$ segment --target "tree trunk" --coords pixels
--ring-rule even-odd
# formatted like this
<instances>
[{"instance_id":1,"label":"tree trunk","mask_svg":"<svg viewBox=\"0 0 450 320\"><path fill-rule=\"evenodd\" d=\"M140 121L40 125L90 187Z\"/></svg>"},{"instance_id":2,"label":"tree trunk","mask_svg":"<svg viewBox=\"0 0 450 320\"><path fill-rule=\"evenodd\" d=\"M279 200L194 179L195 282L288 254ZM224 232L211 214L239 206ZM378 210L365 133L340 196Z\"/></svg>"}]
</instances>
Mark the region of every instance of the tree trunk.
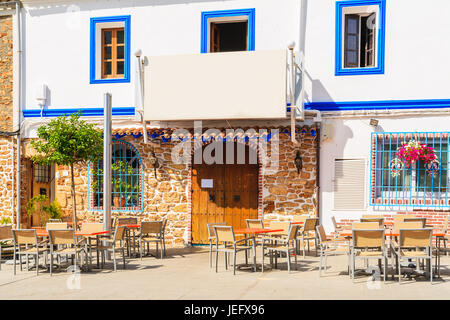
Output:
<instances>
[{"instance_id":1,"label":"tree trunk","mask_svg":"<svg viewBox=\"0 0 450 320\"><path fill-rule=\"evenodd\" d=\"M76 202L75 190L74 173L74 168L73 164L70 165L71 173L71 191L73 207L73 229L76 230L77 224Z\"/></svg>"}]
</instances>

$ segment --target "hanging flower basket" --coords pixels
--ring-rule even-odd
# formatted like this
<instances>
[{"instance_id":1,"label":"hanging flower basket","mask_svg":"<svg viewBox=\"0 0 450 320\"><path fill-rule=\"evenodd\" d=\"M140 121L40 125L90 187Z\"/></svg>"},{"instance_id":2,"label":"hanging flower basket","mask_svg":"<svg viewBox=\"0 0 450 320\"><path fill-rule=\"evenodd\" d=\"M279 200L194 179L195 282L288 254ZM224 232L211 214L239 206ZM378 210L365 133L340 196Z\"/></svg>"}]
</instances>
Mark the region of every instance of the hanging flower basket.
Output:
<instances>
[{"instance_id":1,"label":"hanging flower basket","mask_svg":"<svg viewBox=\"0 0 450 320\"><path fill-rule=\"evenodd\" d=\"M403 163L400 159L396 158L395 158L391 160L390 164L391 176L394 178L398 176L399 176L403 169Z\"/></svg>"},{"instance_id":2,"label":"hanging flower basket","mask_svg":"<svg viewBox=\"0 0 450 320\"><path fill-rule=\"evenodd\" d=\"M409 142L402 145L398 150L396 154L399 159L404 162L405 167L408 168L413 164L421 160L426 164L430 163L437 159L434 149L426 144L421 144L415 140L410 140Z\"/></svg>"},{"instance_id":3,"label":"hanging flower basket","mask_svg":"<svg viewBox=\"0 0 450 320\"><path fill-rule=\"evenodd\" d=\"M425 167L429 176L436 177L440 169L440 162L436 159L430 162L425 164Z\"/></svg>"}]
</instances>

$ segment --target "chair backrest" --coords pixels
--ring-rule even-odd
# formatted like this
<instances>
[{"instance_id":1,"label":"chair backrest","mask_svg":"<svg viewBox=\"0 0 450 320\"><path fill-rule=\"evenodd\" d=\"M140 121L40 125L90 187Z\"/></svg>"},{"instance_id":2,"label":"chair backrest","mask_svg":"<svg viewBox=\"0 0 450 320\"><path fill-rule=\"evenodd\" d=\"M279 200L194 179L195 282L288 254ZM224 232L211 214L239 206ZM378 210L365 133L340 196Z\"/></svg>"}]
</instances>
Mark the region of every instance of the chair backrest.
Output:
<instances>
[{"instance_id":1,"label":"chair backrest","mask_svg":"<svg viewBox=\"0 0 450 320\"><path fill-rule=\"evenodd\" d=\"M115 217L111 217L111 229L115 229L116 225L116 223L117 219Z\"/></svg>"},{"instance_id":2,"label":"chair backrest","mask_svg":"<svg viewBox=\"0 0 450 320\"><path fill-rule=\"evenodd\" d=\"M443 229L446 233L448 229L449 217L450 216L446 216L443 223Z\"/></svg>"},{"instance_id":3,"label":"chair backrest","mask_svg":"<svg viewBox=\"0 0 450 320\"><path fill-rule=\"evenodd\" d=\"M327 239L327 237L323 225L319 225L316 227L317 235L318 233L319 243L325 242ZM334 218L333 216L332 218Z\"/></svg>"},{"instance_id":4,"label":"chair backrest","mask_svg":"<svg viewBox=\"0 0 450 320\"><path fill-rule=\"evenodd\" d=\"M433 229L429 228L430 229L399 229L399 243L400 247L408 247L412 248L417 247L432 247L432 235Z\"/></svg>"},{"instance_id":5,"label":"chair backrest","mask_svg":"<svg viewBox=\"0 0 450 320\"><path fill-rule=\"evenodd\" d=\"M215 225L222 226L226 226L226 222L217 222L213 223L209 223L207 224L208 236L210 238L214 238L216 237L214 227Z\"/></svg>"},{"instance_id":6,"label":"chair backrest","mask_svg":"<svg viewBox=\"0 0 450 320\"><path fill-rule=\"evenodd\" d=\"M62 219L49 219L48 222L51 223L55 223L62 222Z\"/></svg>"},{"instance_id":7,"label":"chair backrest","mask_svg":"<svg viewBox=\"0 0 450 320\"><path fill-rule=\"evenodd\" d=\"M288 235L288 241L290 241L296 239L299 227L301 227L298 225L290 225L290 227Z\"/></svg>"},{"instance_id":8,"label":"chair backrest","mask_svg":"<svg viewBox=\"0 0 450 320\"><path fill-rule=\"evenodd\" d=\"M115 227L114 237L113 240L114 242L123 240L125 234L126 226L119 226L119 225Z\"/></svg>"},{"instance_id":9,"label":"chair backrest","mask_svg":"<svg viewBox=\"0 0 450 320\"><path fill-rule=\"evenodd\" d=\"M214 225L214 228L216 236L216 242L235 242L235 238L233 228L232 226L228 226Z\"/></svg>"},{"instance_id":10,"label":"chair backrest","mask_svg":"<svg viewBox=\"0 0 450 320\"><path fill-rule=\"evenodd\" d=\"M257 219L246 219L246 222L247 228L264 228L263 220Z\"/></svg>"},{"instance_id":11,"label":"chair backrest","mask_svg":"<svg viewBox=\"0 0 450 320\"><path fill-rule=\"evenodd\" d=\"M334 216L331 217L332 221L335 231L336 232L338 228L338 226L336 220Z\"/></svg>"},{"instance_id":12,"label":"chair backrest","mask_svg":"<svg viewBox=\"0 0 450 320\"><path fill-rule=\"evenodd\" d=\"M394 224L394 232L398 233L400 229L418 229L422 228L422 223L421 221L418 221L414 222L398 222Z\"/></svg>"},{"instance_id":13,"label":"chair backrest","mask_svg":"<svg viewBox=\"0 0 450 320\"><path fill-rule=\"evenodd\" d=\"M426 218L406 218L402 221L405 222L420 222L422 223L422 227L420 228L425 228L426 224Z\"/></svg>"},{"instance_id":14,"label":"chair backrest","mask_svg":"<svg viewBox=\"0 0 450 320\"><path fill-rule=\"evenodd\" d=\"M12 239L13 238L12 233L12 225L3 225L5 226L0 226L0 240Z\"/></svg>"},{"instance_id":15,"label":"chair backrest","mask_svg":"<svg viewBox=\"0 0 450 320\"><path fill-rule=\"evenodd\" d=\"M293 218L293 220L291 221L296 222L302 222L304 223L309 216L307 215L294 215Z\"/></svg>"},{"instance_id":16,"label":"chair backrest","mask_svg":"<svg viewBox=\"0 0 450 320\"><path fill-rule=\"evenodd\" d=\"M385 244L384 229L377 229L373 230L367 229L352 229L353 237L353 248L384 248Z\"/></svg>"},{"instance_id":17,"label":"chair backrest","mask_svg":"<svg viewBox=\"0 0 450 320\"><path fill-rule=\"evenodd\" d=\"M352 229L360 229L369 230L380 229L380 224L377 222L356 222L352 224Z\"/></svg>"},{"instance_id":18,"label":"chair backrest","mask_svg":"<svg viewBox=\"0 0 450 320\"><path fill-rule=\"evenodd\" d=\"M126 217L122 218L118 218L117 220L117 224L120 225L138 224L138 219L134 217Z\"/></svg>"},{"instance_id":19,"label":"chair backrest","mask_svg":"<svg viewBox=\"0 0 450 320\"><path fill-rule=\"evenodd\" d=\"M384 218L361 218L361 222L375 222L379 224L379 228L381 228L381 230L384 226Z\"/></svg>"},{"instance_id":20,"label":"chair backrest","mask_svg":"<svg viewBox=\"0 0 450 320\"><path fill-rule=\"evenodd\" d=\"M165 227L166 229L168 219L167 218L163 218L162 222L163 221L162 230L163 234L165 231Z\"/></svg>"},{"instance_id":21,"label":"chair backrest","mask_svg":"<svg viewBox=\"0 0 450 320\"><path fill-rule=\"evenodd\" d=\"M103 223L83 223L81 226L81 232L91 233L102 232L103 230Z\"/></svg>"},{"instance_id":22,"label":"chair backrest","mask_svg":"<svg viewBox=\"0 0 450 320\"><path fill-rule=\"evenodd\" d=\"M394 223L397 222L404 222L402 221L406 218L413 218L417 217L413 214L400 214L402 215L396 214L398 215L394 215Z\"/></svg>"},{"instance_id":23,"label":"chair backrest","mask_svg":"<svg viewBox=\"0 0 450 320\"><path fill-rule=\"evenodd\" d=\"M64 230L68 229L68 225L67 222L60 222L56 223L47 223L46 226L46 230Z\"/></svg>"},{"instance_id":24,"label":"chair backrest","mask_svg":"<svg viewBox=\"0 0 450 320\"><path fill-rule=\"evenodd\" d=\"M274 232L269 233L272 235L288 235L290 224L290 222L288 221L275 221L271 220L270 223L269 228L272 229L281 229L284 231Z\"/></svg>"},{"instance_id":25,"label":"chair backrest","mask_svg":"<svg viewBox=\"0 0 450 320\"><path fill-rule=\"evenodd\" d=\"M319 219L317 218L307 218L304 223L303 228L303 232L311 231L315 231L317 226L319 222Z\"/></svg>"},{"instance_id":26,"label":"chair backrest","mask_svg":"<svg viewBox=\"0 0 450 320\"><path fill-rule=\"evenodd\" d=\"M163 222L164 221L142 221L141 224L141 234L159 234L162 232Z\"/></svg>"},{"instance_id":27,"label":"chair backrest","mask_svg":"<svg viewBox=\"0 0 450 320\"><path fill-rule=\"evenodd\" d=\"M68 244L66 245L72 244L76 244L75 234L73 229L61 230L55 230L49 229L51 230L48 230L49 235L50 243L55 245L64 244Z\"/></svg>"},{"instance_id":28,"label":"chair backrest","mask_svg":"<svg viewBox=\"0 0 450 320\"><path fill-rule=\"evenodd\" d=\"M15 244L20 245L29 245L29 244L33 245L37 245L37 241L36 230L34 229L14 229L12 230L13 238Z\"/></svg>"},{"instance_id":29,"label":"chair backrest","mask_svg":"<svg viewBox=\"0 0 450 320\"><path fill-rule=\"evenodd\" d=\"M384 216L382 215L378 215L370 214L368 215L362 215L362 218L367 219L377 219L384 218Z\"/></svg>"}]
</instances>

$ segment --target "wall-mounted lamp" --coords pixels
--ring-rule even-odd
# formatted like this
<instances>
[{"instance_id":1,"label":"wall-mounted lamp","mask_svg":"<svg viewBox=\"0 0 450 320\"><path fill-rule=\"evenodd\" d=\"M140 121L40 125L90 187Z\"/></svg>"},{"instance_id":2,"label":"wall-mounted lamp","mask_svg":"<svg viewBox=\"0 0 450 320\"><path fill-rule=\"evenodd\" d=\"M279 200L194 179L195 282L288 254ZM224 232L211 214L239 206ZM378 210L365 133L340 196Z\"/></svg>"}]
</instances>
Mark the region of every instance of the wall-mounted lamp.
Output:
<instances>
[{"instance_id":1,"label":"wall-mounted lamp","mask_svg":"<svg viewBox=\"0 0 450 320\"><path fill-rule=\"evenodd\" d=\"M160 164L158 159L155 153L153 148L151 152L150 162L152 165L154 169L155 176L155 180L157 177L157 173L156 169L160 167Z\"/></svg>"},{"instance_id":2,"label":"wall-mounted lamp","mask_svg":"<svg viewBox=\"0 0 450 320\"><path fill-rule=\"evenodd\" d=\"M379 121L376 119L370 119L370 120L369 124L374 127L377 127L379 125Z\"/></svg>"},{"instance_id":3,"label":"wall-mounted lamp","mask_svg":"<svg viewBox=\"0 0 450 320\"><path fill-rule=\"evenodd\" d=\"M294 160L295 165L297 169L298 173L300 173L300 172L303 167L303 162L300 151L299 149L296 154L296 156Z\"/></svg>"}]
</instances>

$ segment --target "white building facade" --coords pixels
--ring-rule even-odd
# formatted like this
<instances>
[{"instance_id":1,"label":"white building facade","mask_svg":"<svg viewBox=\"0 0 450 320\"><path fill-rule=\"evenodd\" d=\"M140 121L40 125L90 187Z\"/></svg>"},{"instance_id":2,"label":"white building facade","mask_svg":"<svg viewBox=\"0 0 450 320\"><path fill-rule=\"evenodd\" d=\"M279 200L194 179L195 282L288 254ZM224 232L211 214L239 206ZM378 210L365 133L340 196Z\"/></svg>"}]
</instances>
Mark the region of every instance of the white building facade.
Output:
<instances>
[{"instance_id":1,"label":"white building facade","mask_svg":"<svg viewBox=\"0 0 450 320\"><path fill-rule=\"evenodd\" d=\"M331 216L341 223L349 223L365 214L382 214L388 217L398 212L419 211L437 225L450 210L449 169L450 101L447 84L450 79L450 63L447 58L450 44L449 2L444 0L434 0L432 5L412 0L251 0L203 1L160 0L62 1L23 0L21 14L23 28L22 49L21 106L23 114L22 136L25 140L35 138L37 128L53 117L81 110L87 120L102 123L103 93L110 92L113 98L113 132L136 149L142 162L140 198L125 212L154 212L160 217L177 216L173 221L174 238L183 238L186 245L194 237L202 238L205 230L193 231L202 220L194 220L196 204L194 181L195 167L180 168L182 188L178 190L170 171L178 169L167 162L168 174L155 183L146 161L151 149L142 143L142 124L146 122L150 139L161 137L163 145L174 128L193 128L192 120L203 120L206 128L242 128L280 129L287 135L281 140L287 149L280 152L281 159L287 158L285 165L286 176L265 174L260 170L255 181L255 209L259 218L275 216L290 220L292 214L318 214L328 233L332 231ZM407 167L395 161L397 148L412 139L434 148L439 162L427 165L421 162ZM95 211L89 168L82 180L89 194L85 212ZM175 192L175 205L169 208L153 207L164 201L166 192ZM297 149L302 150L304 169L298 171L294 164ZM139 60L144 62L143 90L140 89ZM233 198L241 208L253 208L239 201L248 196L242 194ZM224 212L213 210L215 222L232 206L224 205ZM297 109L294 125L289 110L294 101ZM295 125L300 147L289 137ZM295 70L295 93L290 83L291 69ZM166 150L156 148L157 155L164 158ZM293 68L288 45L295 53ZM209 192L209 200L219 206L214 195ZM251 211L240 210L241 214L252 217ZM320 157L314 151L320 145ZM168 190L162 186L169 180ZM320 127L320 139L315 138Z\"/></svg>"}]
</instances>

